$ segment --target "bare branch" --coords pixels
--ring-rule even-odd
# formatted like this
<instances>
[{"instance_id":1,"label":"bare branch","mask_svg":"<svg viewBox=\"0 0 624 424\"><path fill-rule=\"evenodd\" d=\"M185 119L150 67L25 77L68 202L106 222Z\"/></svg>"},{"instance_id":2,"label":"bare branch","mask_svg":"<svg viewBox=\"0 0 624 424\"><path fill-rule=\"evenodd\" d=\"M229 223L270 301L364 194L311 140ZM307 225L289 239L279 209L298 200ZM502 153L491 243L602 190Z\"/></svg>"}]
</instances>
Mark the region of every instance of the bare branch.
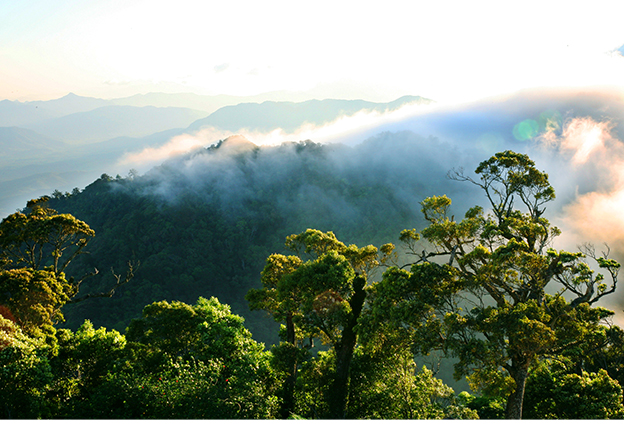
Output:
<instances>
[{"instance_id":1,"label":"bare branch","mask_svg":"<svg viewBox=\"0 0 624 424\"><path fill-rule=\"evenodd\" d=\"M128 262L128 269L124 279L121 275L115 274L114 269L111 269L112 274L116 281L116 283L109 291L105 292L88 294L83 296L71 299L68 303L77 303L85 300L91 298L106 297L110 298L114 295L116 290L130 281L134 276L135 265L131 262ZM137 263L136 265L137 269L140 264Z\"/></svg>"},{"instance_id":2,"label":"bare branch","mask_svg":"<svg viewBox=\"0 0 624 424\"><path fill-rule=\"evenodd\" d=\"M447 255L450 253L448 252L426 252L426 250L422 250L422 253L418 254L414 252L415 253L409 253L419 256L419 258L416 262L408 263L407 263L400 267L400 269L404 269L420 263L429 262L429 258L437 256L442 256Z\"/></svg>"}]
</instances>

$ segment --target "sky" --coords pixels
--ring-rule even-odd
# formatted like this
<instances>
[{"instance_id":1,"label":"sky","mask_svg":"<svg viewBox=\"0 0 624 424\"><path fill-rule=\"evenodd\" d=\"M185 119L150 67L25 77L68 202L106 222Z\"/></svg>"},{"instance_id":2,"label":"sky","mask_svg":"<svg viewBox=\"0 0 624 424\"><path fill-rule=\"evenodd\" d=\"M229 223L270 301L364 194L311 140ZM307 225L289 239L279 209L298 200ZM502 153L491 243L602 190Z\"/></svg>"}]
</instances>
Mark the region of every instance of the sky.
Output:
<instances>
[{"instance_id":1,"label":"sky","mask_svg":"<svg viewBox=\"0 0 624 424\"><path fill-rule=\"evenodd\" d=\"M389 101L408 93L451 103L510 93L527 88L546 87L613 86L618 89L624 87L624 58L619 50L624 44L622 25L624 3L617 1L570 2L558 1L398 1L368 2L319 0L312 2L277 1L109 0L0 0L0 99L25 101L55 99L70 93L101 98L115 98L150 92L191 92L199 94L253 95L271 91L304 92L312 98L360 98L372 101Z\"/></svg>"}]
</instances>

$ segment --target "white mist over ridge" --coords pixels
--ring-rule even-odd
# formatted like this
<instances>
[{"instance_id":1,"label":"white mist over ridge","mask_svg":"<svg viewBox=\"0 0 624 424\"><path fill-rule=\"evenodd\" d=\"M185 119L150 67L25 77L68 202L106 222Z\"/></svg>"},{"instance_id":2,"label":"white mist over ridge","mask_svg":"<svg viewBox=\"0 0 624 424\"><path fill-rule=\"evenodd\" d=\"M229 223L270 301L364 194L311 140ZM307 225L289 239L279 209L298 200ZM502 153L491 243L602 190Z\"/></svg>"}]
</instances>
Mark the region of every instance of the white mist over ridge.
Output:
<instances>
[{"instance_id":1,"label":"white mist over ridge","mask_svg":"<svg viewBox=\"0 0 624 424\"><path fill-rule=\"evenodd\" d=\"M406 200L412 210L418 210L423 196L448 194L454 201L452 210L456 217L461 217L468 207L478 204L487 206L485 199L474 187L445 179L445 173L452 168L463 168L470 176L478 163L498 152L508 149L527 154L535 161L538 168L548 173L558 198L547 206L546 217L564 232L553 244L556 249L576 250L578 245L587 242L595 244L599 252L603 243L610 245L612 258L624 263L624 158L624 97L618 92L579 91L522 92L513 96L451 107L437 105L405 107L392 113L362 113L318 127L304 125L291 134L278 129L267 133L241 131L237 134L260 147L258 171L263 161L275 161L267 168L275 170L275 175L257 173L255 177L269 181L279 173L284 179L288 170L280 170L279 157L268 153L277 151L284 141L311 140L325 145L336 144L330 155L332 166L325 171L350 175L359 175L364 184L373 184L377 181L389 182L395 188L394 197ZM206 129L195 134L176 137L159 149L147 150L124 157L127 164L147 164L177 155L178 160L168 162L168 166L182 166L188 179L199 178L206 166L224 174L218 179L225 189L234 192L244 183L228 155L214 156L188 154L194 149L198 151L233 134ZM616 297L604 301L607 307L620 308ZM160 185L161 192L171 194L170 186ZM339 202L339 196L333 194L330 201ZM319 199L324 193L314 193Z\"/></svg>"},{"instance_id":2,"label":"white mist over ridge","mask_svg":"<svg viewBox=\"0 0 624 424\"><path fill-rule=\"evenodd\" d=\"M294 131L286 131L281 128L266 132L250 130L244 128L234 132L211 127L205 127L198 131L173 137L170 141L160 147L148 147L138 152L127 152L118 162L120 166L133 167L144 171L156 165L169 158L185 154L195 149L212 145L233 135L240 135L258 145L277 145L284 142L306 140L312 140L318 143L326 143L359 144L362 140L361 131L368 131L372 134L378 133L377 128L383 125L399 122L409 117L424 113L433 109L435 105L415 103L405 105L395 110L382 112L363 110L349 116L342 116L329 123L322 125L305 123Z\"/></svg>"}]
</instances>

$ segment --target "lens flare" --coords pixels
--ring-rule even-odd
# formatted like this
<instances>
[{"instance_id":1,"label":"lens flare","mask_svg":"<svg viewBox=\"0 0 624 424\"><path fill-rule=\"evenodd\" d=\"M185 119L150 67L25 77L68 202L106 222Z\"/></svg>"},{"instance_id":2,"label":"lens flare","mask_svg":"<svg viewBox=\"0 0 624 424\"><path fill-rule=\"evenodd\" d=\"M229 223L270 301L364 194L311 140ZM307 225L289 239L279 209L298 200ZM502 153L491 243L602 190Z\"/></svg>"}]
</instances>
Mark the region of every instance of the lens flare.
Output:
<instances>
[{"instance_id":1,"label":"lens flare","mask_svg":"<svg viewBox=\"0 0 624 424\"><path fill-rule=\"evenodd\" d=\"M537 136L539 132L539 126L538 122L532 119L527 119L515 125L512 131L515 138L520 141L524 141L529 140Z\"/></svg>"}]
</instances>

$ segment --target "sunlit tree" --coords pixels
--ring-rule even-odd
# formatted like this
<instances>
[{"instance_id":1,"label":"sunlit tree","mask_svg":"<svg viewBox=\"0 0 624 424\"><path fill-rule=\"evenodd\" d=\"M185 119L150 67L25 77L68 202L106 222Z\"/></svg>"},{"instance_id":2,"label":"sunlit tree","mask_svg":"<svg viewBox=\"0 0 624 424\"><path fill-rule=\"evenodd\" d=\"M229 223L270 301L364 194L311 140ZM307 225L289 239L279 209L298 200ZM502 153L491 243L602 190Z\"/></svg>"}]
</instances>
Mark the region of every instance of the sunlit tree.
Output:
<instances>
[{"instance_id":1,"label":"sunlit tree","mask_svg":"<svg viewBox=\"0 0 624 424\"><path fill-rule=\"evenodd\" d=\"M115 281L110 290L100 293L94 293L78 296L81 284L88 277L97 273L97 269L78 278L66 278L65 272L69 264L79 255L83 253L85 248L95 233L86 223L69 214L60 214L56 211L47 207L48 197L28 201L25 212L16 212L3 219L0 223L0 304L9 309L18 323L27 334L34 335L41 333L52 334L54 324L64 319L60 309L67 303L77 302L93 297L111 297L116 289L130 280L133 275L133 267L130 263L127 274L123 277L113 273Z\"/></svg>"},{"instance_id":2,"label":"sunlit tree","mask_svg":"<svg viewBox=\"0 0 624 424\"><path fill-rule=\"evenodd\" d=\"M605 255L598 256L590 245L581 252L557 251L550 246L560 230L543 217L546 204L556 197L546 174L538 170L528 156L505 150L480 164L475 171L479 178L474 179L459 171L449 173L453 179L472 183L482 189L488 204L487 214L480 205L469 209L461 221L456 221L450 213L451 200L445 196L430 197L421 202L423 215L430 225L418 233L414 230L405 230L401 236L415 259L409 271L395 267L388 270L374 292L374 307L380 317L386 310L395 322L407 327L423 349L438 347L457 355L456 375L467 375L475 388L483 387L492 375L503 375L496 382L508 388L506 418L521 419L526 381L531 367L540 358L572 350L589 337L604 337L605 328L599 324L613 312L592 305L616 289L619 264ZM586 261L592 258L607 275L594 272Z\"/></svg>"},{"instance_id":3,"label":"sunlit tree","mask_svg":"<svg viewBox=\"0 0 624 424\"><path fill-rule=\"evenodd\" d=\"M319 338L335 351L335 366L327 395L330 418L344 418L349 390L349 370L358 336L357 323L362 311L366 295L367 279L372 269L379 265L379 253L377 248L371 245L360 248L354 245L346 245L337 239L333 233L309 229L303 233L289 236L285 245L298 256L270 255L262 275L263 289L251 289L246 297L252 309L268 310L276 320L285 323L285 345L282 349L291 349L291 359L287 361L287 375L285 383L283 417L292 412L294 386L297 362L295 355L305 339Z\"/></svg>"}]
</instances>

